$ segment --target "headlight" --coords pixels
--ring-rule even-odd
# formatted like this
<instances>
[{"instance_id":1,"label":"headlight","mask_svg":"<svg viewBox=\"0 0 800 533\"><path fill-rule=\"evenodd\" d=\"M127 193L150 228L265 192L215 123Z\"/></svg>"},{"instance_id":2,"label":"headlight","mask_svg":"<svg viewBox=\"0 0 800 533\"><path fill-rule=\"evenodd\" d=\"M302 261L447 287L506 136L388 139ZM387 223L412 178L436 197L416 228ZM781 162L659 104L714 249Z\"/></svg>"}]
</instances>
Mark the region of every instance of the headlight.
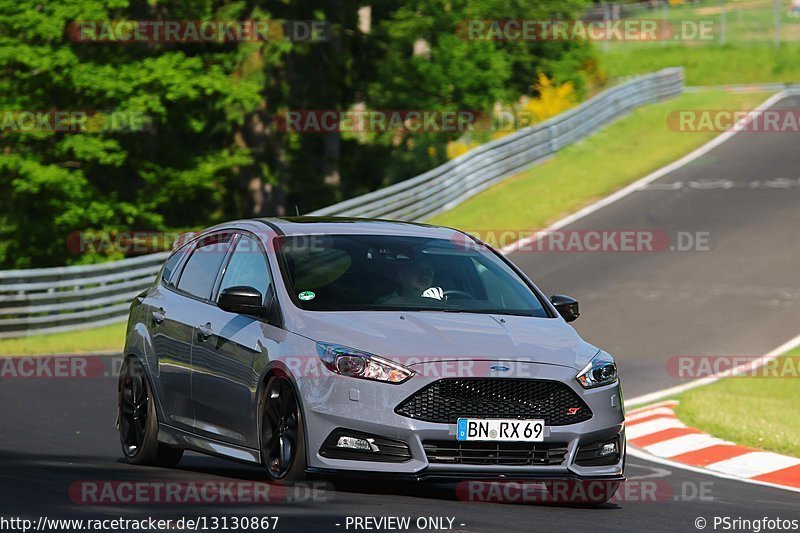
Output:
<instances>
[{"instance_id":1,"label":"headlight","mask_svg":"<svg viewBox=\"0 0 800 533\"><path fill-rule=\"evenodd\" d=\"M583 388L587 389L614 383L617 379L617 368L612 356L604 351L600 351L577 375L576 378Z\"/></svg>"},{"instance_id":2,"label":"headlight","mask_svg":"<svg viewBox=\"0 0 800 533\"><path fill-rule=\"evenodd\" d=\"M331 371L340 375L397 384L405 381L414 375L413 371L403 366L381 357L365 352L340 345L321 342L317 342L316 346L318 354L326 367Z\"/></svg>"}]
</instances>

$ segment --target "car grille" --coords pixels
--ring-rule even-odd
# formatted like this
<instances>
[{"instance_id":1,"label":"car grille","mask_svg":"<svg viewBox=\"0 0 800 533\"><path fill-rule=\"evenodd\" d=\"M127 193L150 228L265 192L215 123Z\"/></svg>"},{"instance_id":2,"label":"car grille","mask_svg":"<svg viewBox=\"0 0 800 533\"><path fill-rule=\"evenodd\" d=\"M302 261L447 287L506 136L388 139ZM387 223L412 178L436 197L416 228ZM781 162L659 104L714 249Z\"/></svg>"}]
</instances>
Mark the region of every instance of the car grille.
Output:
<instances>
[{"instance_id":1,"label":"car grille","mask_svg":"<svg viewBox=\"0 0 800 533\"><path fill-rule=\"evenodd\" d=\"M567 445L563 443L525 443L503 442L479 442L441 441L425 440L423 446L429 463L485 465L528 466L559 465L563 463L567 452Z\"/></svg>"},{"instance_id":2,"label":"car grille","mask_svg":"<svg viewBox=\"0 0 800 533\"><path fill-rule=\"evenodd\" d=\"M542 380L496 378L492 379L476 378L462 379L440 379L421 389L405 400L394 410L397 414L419 420L440 423L455 423L461 417L485 418L542 419L549 426L558 426L584 422L592 417L592 412L583 400L571 389L561 382Z\"/></svg>"}]
</instances>

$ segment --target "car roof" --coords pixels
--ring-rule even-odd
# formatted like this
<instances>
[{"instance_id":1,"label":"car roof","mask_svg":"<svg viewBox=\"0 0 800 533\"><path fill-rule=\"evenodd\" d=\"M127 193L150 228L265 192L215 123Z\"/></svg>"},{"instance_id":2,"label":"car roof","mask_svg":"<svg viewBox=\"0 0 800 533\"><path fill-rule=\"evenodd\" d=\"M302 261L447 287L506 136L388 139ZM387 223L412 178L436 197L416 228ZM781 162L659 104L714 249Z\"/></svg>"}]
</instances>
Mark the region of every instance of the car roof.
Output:
<instances>
[{"instance_id":1,"label":"car roof","mask_svg":"<svg viewBox=\"0 0 800 533\"><path fill-rule=\"evenodd\" d=\"M301 216L299 217L278 217L254 219L267 225L275 231L288 236L297 235L320 234L355 234L415 236L448 239L461 232L450 228L410 222L376 219L340 217L327 217Z\"/></svg>"}]
</instances>

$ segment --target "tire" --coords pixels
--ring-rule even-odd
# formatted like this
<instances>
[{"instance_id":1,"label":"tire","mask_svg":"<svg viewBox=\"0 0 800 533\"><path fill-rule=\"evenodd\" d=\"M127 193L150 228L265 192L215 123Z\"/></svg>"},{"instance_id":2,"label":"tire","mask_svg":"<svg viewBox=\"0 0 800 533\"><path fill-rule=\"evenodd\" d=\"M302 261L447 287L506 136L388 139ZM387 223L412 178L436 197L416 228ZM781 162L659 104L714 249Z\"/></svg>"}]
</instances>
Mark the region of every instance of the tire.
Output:
<instances>
[{"instance_id":1,"label":"tire","mask_svg":"<svg viewBox=\"0 0 800 533\"><path fill-rule=\"evenodd\" d=\"M260 434L262 461L270 481L279 484L293 483L304 480L307 462L306 455L304 422L295 390L291 381L286 376L273 376L268 380L261 406L261 429Z\"/></svg>"},{"instance_id":2,"label":"tire","mask_svg":"<svg viewBox=\"0 0 800 533\"><path fill-rule=\"evenodd\" d=\"M605 504L614 497L621 483L620 481L589 480L566 480L562 481L555 481L544 483L549 493L551 502L559 504L574 505L588 505L592 506Z\"/></svg>"},{"instance_id":3,"label":"tire","mask_svg":"<svg viewBox=\"0 0 800 533\"><path fill-rule=\"evenodd\" d=\"M168 446L158 441L158 422L153 394L141 363L135 357L130 357L125 360L120 371L118 390L119 435L124 457L130 464L171 467L178 464L183 454L183 449Z\"/></svg>"}]
</instances>

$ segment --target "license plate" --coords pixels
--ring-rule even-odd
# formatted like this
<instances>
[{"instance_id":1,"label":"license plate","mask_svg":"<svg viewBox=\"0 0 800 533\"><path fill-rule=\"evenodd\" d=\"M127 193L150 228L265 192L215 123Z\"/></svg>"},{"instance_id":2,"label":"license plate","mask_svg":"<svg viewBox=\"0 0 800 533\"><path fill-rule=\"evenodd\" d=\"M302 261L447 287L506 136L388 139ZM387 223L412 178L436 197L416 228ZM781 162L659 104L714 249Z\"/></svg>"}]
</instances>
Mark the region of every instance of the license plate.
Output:
<instances>
[{"instance_id":1,"label":"license plate","mask_svg":"<svg viewBox=\"0 0 800 533\"><path fill-rule=\"evenodd\" d=\"M545 425L543 420L494 419L475 419L459 418L457 422L457 441L496 441L519 442L543 442Z\"/></svg>"}]
</instances>

